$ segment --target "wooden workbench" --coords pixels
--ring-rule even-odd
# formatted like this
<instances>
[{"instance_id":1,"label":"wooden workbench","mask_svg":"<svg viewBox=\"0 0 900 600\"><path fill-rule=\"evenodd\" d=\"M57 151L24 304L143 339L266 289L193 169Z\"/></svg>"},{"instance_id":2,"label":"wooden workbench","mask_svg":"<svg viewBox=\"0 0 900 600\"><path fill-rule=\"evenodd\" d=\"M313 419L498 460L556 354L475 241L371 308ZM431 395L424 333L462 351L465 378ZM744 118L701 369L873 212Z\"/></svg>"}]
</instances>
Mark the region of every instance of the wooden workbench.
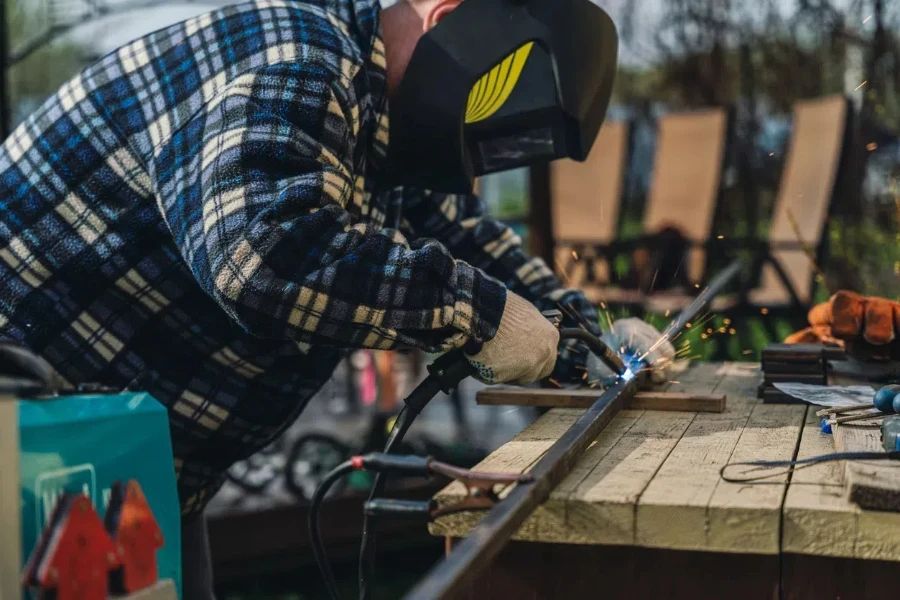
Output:
<instances>
[{"instance_id":1,"label":"wooden workbench","mask_svg":"<svg viewBox=\"0 0 900 600\"><path fill-rule=\"evenodd\" d=\"M510 543L470 591L468 598L799 598L871 598L894 593L900 584L900 513L862 511L845 498L841 463L822 464L764 484L732 484L720 480L720 468L729 462L788 459L834 452L832 437L821 433L815 411L800 405L765 405L755 397L760 377L758 364L695 363L682 365L665 391L727 394L727 407L723 413L690 413L626 410L617 415L547 502L530 516ZM492 471L520 472L529 468L580 415L577 409L553 409L491 455L477 468ZM481 515L472 513L447 516L431 526L431 533L451 540L465 536ZM460 484L452 484L435 496L439 503L451 503L463 494Z\"/></svg>"}]
</instances>

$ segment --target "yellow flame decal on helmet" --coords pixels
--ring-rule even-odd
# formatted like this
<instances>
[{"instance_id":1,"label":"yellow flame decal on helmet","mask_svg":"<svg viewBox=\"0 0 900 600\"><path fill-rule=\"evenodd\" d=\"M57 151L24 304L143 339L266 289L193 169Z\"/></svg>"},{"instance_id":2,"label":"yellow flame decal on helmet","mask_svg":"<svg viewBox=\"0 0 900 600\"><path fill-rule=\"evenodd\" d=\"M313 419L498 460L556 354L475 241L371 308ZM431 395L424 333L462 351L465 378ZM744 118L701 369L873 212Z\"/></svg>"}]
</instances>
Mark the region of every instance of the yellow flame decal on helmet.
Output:
<instances>
[{"instance_id":1,"label":"yellow flame decal on helmet","mask_svg":"<svg viewBox=\"0 0 900 600\"><path fill-rule=\"evenodd\" d=\"M516 85L533 46L533 42L529 42L510 55L486 74L473 86L468 99L465 123L469 124L484 120L496 113L508 99Z\"/></svg>"}]
</instances>

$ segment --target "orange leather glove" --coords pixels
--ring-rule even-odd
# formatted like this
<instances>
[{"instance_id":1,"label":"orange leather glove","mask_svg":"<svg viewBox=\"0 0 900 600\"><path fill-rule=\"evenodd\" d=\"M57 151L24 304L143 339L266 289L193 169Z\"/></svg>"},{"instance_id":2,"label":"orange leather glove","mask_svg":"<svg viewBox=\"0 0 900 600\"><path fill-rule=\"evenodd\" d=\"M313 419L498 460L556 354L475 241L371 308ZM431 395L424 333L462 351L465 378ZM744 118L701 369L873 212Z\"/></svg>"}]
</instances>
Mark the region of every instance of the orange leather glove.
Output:
<instances>
[{"instance_id":1,"label":"orange leather glove","mask_svg":"<svg viewBox=\"0 0 900 600\"><path fill-rule=\"evenodd\" d=\"M872 358L893 358L900 357L900 341L897 336L900 331L900 303L883 298L873 297L866 297L850 291L839 291L829 301L816 306L809 312L810 327L789 336L784 343L823 343L842 346L850 353Z\"/></svg>"}]
</instances>

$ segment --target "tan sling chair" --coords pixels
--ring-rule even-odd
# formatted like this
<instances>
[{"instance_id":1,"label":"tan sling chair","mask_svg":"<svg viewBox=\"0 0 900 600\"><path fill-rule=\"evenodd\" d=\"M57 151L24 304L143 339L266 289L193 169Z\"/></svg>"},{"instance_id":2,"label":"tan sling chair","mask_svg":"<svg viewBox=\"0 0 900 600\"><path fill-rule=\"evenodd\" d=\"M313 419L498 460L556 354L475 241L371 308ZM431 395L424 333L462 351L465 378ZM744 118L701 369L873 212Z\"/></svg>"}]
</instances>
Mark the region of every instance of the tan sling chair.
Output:
<instances>
[{"instance_id":1,"label":"tan sling chair","mask_svg":"<svg viewBox=\"0 0 900 600\"><path fill-rule=\"evenodd\" d=\"M816 266L807 251L817 254L822 242L830 203L834 192L845 139L849 108L847 98L837 95L796 103L793 113L793 124L786 163L774 209L766 250L758 252L752 274L761 271L759 288L743 292L744 298L722 298L713 304L714 310L727 310L742 302L761 308L776 309L792 306L809 307L813 300Z\"/></svg>"},{"instance_id":2,"label":"tan sling chair","mask_svg":"<svg viewBox=\"0 0 900 600\"><path fill-rule=\"evenodd\" d=\"M716 108L701 111L669 114L659 120L657 145L655 153L653 173L642 226L644 235L652 235L667 226L676 227L694 246L689 253L686 275L691 281L701 279L705 258L705 243L709 239L719 190L719 184L728 130L728 114L725 109ZM611 229L603 231L605 237L596 239L613 240L618 213L622 169L625 162L609 158L609 170L619 175L600 178L598 169L568 167L564 177L554 172L554 205L557 212L572 206L565 219L556 218L573 231L586 234L585 228L598 222L597 218L589 219L587 209L577 210L575 202L584 201L590 191L605 200L606 211L614 215L609 224L598 224ZM571 269L576 276L575 285L582 288L594 303L608 302L615 304L643 304L649 297L638 290L612 287L608 285L608 264L604 263L599 274L595 272L594 285L581 285L577 269ZM564 246L556 255L559 259L572 251ZM592 260L597 270L597 260L592 256L580 257L585 264ZM602 160L592 156L588 160Z\"/></svg>"},{"instance_id":3,"label":"tan sling chair","mask_svg":"<svg viewBox=\"0 0 900 600\"><path fill-rule=\"evenodd\" d=\"M552 225L555 251L555 270L566 286L584 290L587 295L596 297L598 292L609 283L609 266L602 251L616 238L624 170L627 159L629 127L625 121L611 121L604 124L586 161L581 163L566 159L553 162L550 166Z\"/></svg>"}]
</instances>

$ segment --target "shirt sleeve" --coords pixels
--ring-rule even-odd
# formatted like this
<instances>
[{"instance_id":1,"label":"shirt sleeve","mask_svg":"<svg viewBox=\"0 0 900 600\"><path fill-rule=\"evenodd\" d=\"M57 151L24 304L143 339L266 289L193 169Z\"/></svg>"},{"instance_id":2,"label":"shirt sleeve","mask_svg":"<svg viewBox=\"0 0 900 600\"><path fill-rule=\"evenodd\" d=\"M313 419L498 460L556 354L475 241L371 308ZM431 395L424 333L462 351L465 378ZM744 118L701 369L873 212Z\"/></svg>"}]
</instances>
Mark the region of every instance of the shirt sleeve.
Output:
<instances>
[{"instance_id":1,"label":"shirt sleeve","mask_svg":"<svg viewBox=\"0 0 900 600\"><path fill-rule=\"evenodd\" d=\"M542 259L530 256L523 247L521 238L509 227L486 214L483 202L475 195L440 194L418 189L402 188L391 192L402 196L405 220L402 228L410 238L433 237L447 246L456 258L464 260L501 281L509 289L528 299L541 311L560 310L563 315L561 327L582 327L598 337L602 335L597 310L580 291L562 287L560 282ZM570 341L562 344L552 378L561 383L585 383L587 349L583 343Z\"/></svg>"},{"instance_id":2,"label":"shirt sleeve","mask_svg":"<svg viewBox=\"0 0 900 600\"><path fill-rule=\"evenodd\" d=\"M398 230L377 230L355 222L345 208L360 192L353 162L360 109L352 88L329 68L303 63L268 66L236 79L172 138L156 159L160 208L181 254L201 286L240 326L254 336L310 343L385 349L408 346L435 353L470 342L486 342L495 335L505 305L506 291L502 284L451 254L444 245L430 238L410 243Z\"/></svg>"},{"instance_id":3,"label":"shirt sleeve","mask_svg":"<svg viewBox=\"0 0 900 600\"><path fill-rule=\"evenodd\" d=\"M530 256L523 248L521 238L511 228L485 213L484 204L478 196L471 194L441 194L413 188L400 188L391 193L401 194L405 220L402 229L412 239L434 238L446 246L456 258L463 260L502 282L507 288L536 304L543 298L560 288L560 282L542 259Z\"/></svg>"}]
</instances>

